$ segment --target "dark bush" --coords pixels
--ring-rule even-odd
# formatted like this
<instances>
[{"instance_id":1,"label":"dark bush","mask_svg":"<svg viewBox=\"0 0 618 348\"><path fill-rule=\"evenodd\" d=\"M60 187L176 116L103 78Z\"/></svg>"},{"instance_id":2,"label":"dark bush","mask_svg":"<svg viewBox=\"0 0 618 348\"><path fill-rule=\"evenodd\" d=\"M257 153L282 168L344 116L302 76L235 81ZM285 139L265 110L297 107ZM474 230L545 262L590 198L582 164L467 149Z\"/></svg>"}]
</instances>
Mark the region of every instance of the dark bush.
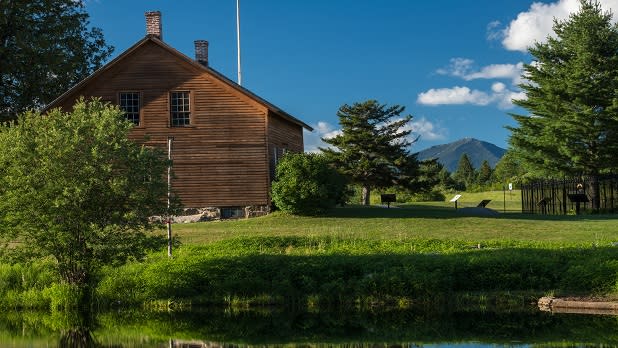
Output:
<instances>
[{"instance_id":1,"label":"dark bush","mask_svg":"<svg viewBox=\"0 0 618 348\"><path fill-rule=\"evenodd\" d=\"M324 156L316 154L301 154L286 154L278 164L276 170L276 180L272 186L272 198L276 206L283 211L298 215L314 215L323 213L338 204L345 203L347 196L347 182L337 171L328 164Z\"/></svg>"}]
</instances>

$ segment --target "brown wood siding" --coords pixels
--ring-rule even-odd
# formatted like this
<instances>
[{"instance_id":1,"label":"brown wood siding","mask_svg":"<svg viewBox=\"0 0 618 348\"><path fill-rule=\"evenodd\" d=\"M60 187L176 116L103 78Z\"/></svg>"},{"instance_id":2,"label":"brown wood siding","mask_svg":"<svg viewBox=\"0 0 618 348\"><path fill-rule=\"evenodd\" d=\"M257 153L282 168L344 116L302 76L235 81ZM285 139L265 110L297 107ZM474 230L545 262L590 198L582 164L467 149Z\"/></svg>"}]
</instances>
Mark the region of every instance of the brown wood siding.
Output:
<instances>
[{"instance_id":1,"label":"brown wood siding","mask_svg":"<svg viewBox=\"0 0 618 348\"><path fill-rule=\"evenodd\" d=\"M278 161L285 152L292 152L299 153L304 151L303 142L303 130L301 126L288 122L281 117L269 111L268 120L268 151L271 181L274 177L274 167Z\"/></svg>"},{"instance_id":2,"label":"brown wood siding","mask_svg":"<svg viewBox=\"0 0 618 348\"><path fill-rule=\"evenodd\" d=\"M180 197L185 207L219 207L269 204L269 172L266 137L266 120L268 109L214 78L208 73L185 62L156 44L147 43L139 49L71 95L62 106L67 111L79 96L97 96L118 104L118 91L136 91L141 93L142 116L140 126L133 129L131 138L148 145L158 146L166 150L167 136L173 136L173 189ZM191 125L184 127L170 127L169 95L170 91L189 91L191 99Z\"/></svg>"}]
</instances>

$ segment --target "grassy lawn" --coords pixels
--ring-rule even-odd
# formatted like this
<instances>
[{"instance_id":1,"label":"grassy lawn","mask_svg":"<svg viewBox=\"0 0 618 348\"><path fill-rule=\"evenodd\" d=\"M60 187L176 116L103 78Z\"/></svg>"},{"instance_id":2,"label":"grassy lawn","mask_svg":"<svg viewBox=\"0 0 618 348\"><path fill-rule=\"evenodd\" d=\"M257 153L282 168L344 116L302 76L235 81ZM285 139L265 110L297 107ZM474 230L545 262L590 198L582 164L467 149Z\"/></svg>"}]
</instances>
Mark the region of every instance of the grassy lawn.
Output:
<instances>
[{"instance_id":1,"label":"grassy lawn","mask_svg":"<svg viewBox=\"0 0 618 348\"><path fill-rule=\"evenodd\" d=\"M501 191L473 192L463 192L461 197L458 201L458 207L475 207L483 200L492 200L486 207L501 212L521 212L521 194L520 190L514 190L505 192ZM454 207L454 203L448 202L452 197L447 197L447 202L445 202L446 206L450 207ZM436 204L436 202L429 202L429 204Z\"/></svg>"},{"instance_id":2,"label":"grassy lawn","mask_svg":"<svg viewBox=\"0 0 618 348\"><path fill-rule=\"evenodd\" d=\"M278 212L260 218L174 225L172 230L184 245L206 244L231 238L260 236L267 237L284 236L325 237L341 239L396 240L419 239L432 239L466 241L472 243L480 243L487 241L505 240L523 242L546 242L550 244L608 245L613 242L618 242L618 215L547 216L529 215L509 211L509 207L518 206L519 191L513 193L511 203L507 191L507 210L505 214L494 205L493 209L502 212L496 217L478 217L466 216L455 210L453 203L443 202L407 204L398 208L361 207L355 206L334 209L327 217L297 217ZM481 199L493 199L487 207L492 208L492 204L502 206L502 192L463 194L459 206L476 206Z\"/></svg>"}]
</instances>

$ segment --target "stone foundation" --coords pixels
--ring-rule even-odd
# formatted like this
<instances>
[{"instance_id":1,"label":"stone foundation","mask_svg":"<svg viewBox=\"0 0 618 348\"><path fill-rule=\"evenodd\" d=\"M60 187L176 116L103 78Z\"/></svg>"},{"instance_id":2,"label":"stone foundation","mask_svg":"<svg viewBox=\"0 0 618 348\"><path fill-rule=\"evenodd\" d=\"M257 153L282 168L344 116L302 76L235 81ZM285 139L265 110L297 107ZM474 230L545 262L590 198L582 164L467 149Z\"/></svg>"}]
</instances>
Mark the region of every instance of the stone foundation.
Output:
<instances>
[{"instance_id":1,"label":"stone foundation","mask_svg":"<svg viewBox=\"0 0 618 348\"><path fill-rule=\"evenodd\" d=\"M181 214L172 218L172 223L187 223L209 221L216 221L224 219L252 218L255 217L264 216L270 213L270 206L247 206L243 207L225 207L221 208L217 207L197 208L185 208ZM222 212L227 209L231 209L226 214L234 216L223 218Z\"/></svg>"},{"instance_id":2,"label":"stone foundation","mask_svg":"<svg viewBox=\"0 0 618 348\"><path fill-rule=\"evenodd\" d=\"M270 206L246 206L245 209L245 218L250 218L268 215L270 212Z\"/></svg>"}]
</instances>

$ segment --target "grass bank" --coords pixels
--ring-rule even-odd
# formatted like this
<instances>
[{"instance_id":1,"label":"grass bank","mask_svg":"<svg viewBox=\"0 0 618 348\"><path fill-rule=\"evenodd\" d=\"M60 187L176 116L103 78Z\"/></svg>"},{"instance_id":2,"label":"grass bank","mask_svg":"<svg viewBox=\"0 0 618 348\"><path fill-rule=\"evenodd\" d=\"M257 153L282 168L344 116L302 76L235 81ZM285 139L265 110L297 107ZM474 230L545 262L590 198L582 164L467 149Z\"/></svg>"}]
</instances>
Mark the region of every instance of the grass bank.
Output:
<instances>
[{"instance_id":1,"label":"grass bank","mask_svg":"<svg viewBox=\"0 0 618 348\"><path fill-rule=\"evenodd\" d=\"M303 237L253 237L225 240L202 246L186 246L178 250L174 258L169 259L163 255L154 257L146 263L136 263L108 270L98 288L98 298L105 304L122 303L130 305L170 301L182 303L244 305L259 304L298 305L310 307L343 306L369 307L374 306L406 306L411 303L449 299L456 295L516 292L534 295L549 293L590 294L615 294L618 277L618 248L611 246L587 247L575 244L505 241L485 241L481 246L465 241L444 241L432 239L373 240Z\"/></svg>"},{"instance_id":2,"label":"grass bank","mask_svg":"<svg viewBox=\"0 0 618 348\"><path fill-rule=\"evenodd\" d=\"M369 307L378 305L405 307L413 303L444 301L454 298L486 298L487 294L504 293L538 296L549 294L616 295L618 291L618 219L607 215L545 217L508 213L493 217L463 217L450 206L418 204L395 209L355 207L337 208L326 217L300 217L277 213L265 217L243 220L174 225L173 229L182 246L174 251L174 258L168 259L164 251L151 254L145 261L104 269L94 296L101 307L118 306L208 304L243 306L272 304L313 307L344 306ZM7 308L46 308L67 304L68 290L55 282L51 263L42 261L28 266L16 265L0 267L0 306Z\"/></svg>"}]
</instances>

